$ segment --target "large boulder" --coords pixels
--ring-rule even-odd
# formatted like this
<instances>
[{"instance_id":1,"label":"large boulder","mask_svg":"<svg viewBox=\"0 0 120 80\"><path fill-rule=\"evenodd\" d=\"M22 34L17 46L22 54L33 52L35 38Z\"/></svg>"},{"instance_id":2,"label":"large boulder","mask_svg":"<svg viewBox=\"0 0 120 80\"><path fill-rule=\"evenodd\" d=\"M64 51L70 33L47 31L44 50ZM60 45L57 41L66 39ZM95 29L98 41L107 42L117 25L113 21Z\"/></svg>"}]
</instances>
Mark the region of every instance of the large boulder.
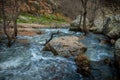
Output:
<instances>
[{"instance_id":1,"label":"large boulder","mask_svg":"<svg viewBox=\"0 0 120 80\"><path fill-rule=\"evenodd\" d=\"M82 15L81 23L81 27L79 26L81 15L77 16L75 20L72 21L70 30L72 31L81 30L83 29L82 24L83 26L83 17ZM86 17L86 26L89 27L89 21Z\"/></svg>"},{"instance_id":2,"label":"large boulder","mask_svg":"<svg viewBox=\"0 0 120 80\"><path fill-rule=\"evenodd\" d=\"M98 33L102 33L110 37L111 38L119 38L120 36L120 15L119 14L115 15L105 15L104 19L103 17L99 17L94 20L94 27L93 27L89 30L93 30L91 31Z\"/></svg>"},{"instance_id":3,"label":"large boulder","mask_svg":"<svg viewBox=\"0 0 120 80\"><path fill-rule=\"evenodd\" d=\"M66 57L76 56L77 54L84 53L87 49L82 43L78 42L79 38L75 36L66 36L62 37L56 38L52 40L47 44L46 45L43 50L46 51L52 51L54 55L58 55Z\"/></svg>"},{"instance_id":4,"label":"large boulder","mask_svg":"<svg viewBox=\"0 0 120 80\"><path fill-rule=\"evenodd\" d=\"M118 71L118 77L120 74L120 39L118 39L115 44L115 61L116 67Z\"/></svg>"},{"instance_id":5,"label":"large boulder","mask_svg":"<svg viewBox=\"0 0 120 80\"><path fill-rule=\"evenodd\" d=\"M94 22L94 26L90 28L90 31L92 31L96 33L102 33L104 22L104 18L103 17L99 17L95 19Z\"/></svg>"},{"instance_id":6,"label":"large boulder","mask_svg":"<svg viewBox=\"0 0 120 80\"><path fill-rule=\"evenodd\" d=\"M103 33L110 37L111 38L119 38L120 36L120 15L112 15L114 16L110 16L107 20L106 23L103 27Z\"/></svg>"}]
</instances>

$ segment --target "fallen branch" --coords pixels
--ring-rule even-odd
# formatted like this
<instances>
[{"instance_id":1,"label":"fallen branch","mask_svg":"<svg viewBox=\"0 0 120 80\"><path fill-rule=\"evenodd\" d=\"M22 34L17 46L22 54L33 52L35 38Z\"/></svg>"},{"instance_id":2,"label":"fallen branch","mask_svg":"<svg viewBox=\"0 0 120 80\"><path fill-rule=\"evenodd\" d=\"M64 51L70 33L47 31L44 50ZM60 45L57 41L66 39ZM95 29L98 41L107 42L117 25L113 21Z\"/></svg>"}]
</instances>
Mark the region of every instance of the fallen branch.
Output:
<instances>
[{"instance_id":1,"label":"fallen branch","mask_svg":"<svg viewBox=\"0 0 120 80\"><path fill-rule=\"evenodd\" d=\"M48 39L50 40L46 40L45 44L43 45L45 45L51 41L53 39L54 35L60 34L59 33L59 31L55 32L57 33L52 33L50 38Z\"/></svg>"}]
</instances>

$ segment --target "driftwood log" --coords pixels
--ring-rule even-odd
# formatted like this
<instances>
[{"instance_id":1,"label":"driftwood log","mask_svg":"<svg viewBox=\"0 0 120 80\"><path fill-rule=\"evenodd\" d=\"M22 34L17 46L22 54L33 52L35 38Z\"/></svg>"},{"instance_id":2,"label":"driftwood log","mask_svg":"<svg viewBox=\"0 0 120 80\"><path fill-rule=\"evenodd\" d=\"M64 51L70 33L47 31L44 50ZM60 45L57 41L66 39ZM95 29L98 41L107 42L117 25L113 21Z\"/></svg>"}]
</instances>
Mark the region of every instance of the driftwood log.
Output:
<instances>
[{"instance_id":1,"label":"driftwood log","mask_svg":"<svg viewBox=\"0 0 120 80\"><path fill-rule=\"evenodd\" d=\"M47 40L46 41L44 45L44 46L52 40L54 36L55 35L59 34L59 31L56 32L51 34L51 37Z\"/></svg>"}]
</instances>

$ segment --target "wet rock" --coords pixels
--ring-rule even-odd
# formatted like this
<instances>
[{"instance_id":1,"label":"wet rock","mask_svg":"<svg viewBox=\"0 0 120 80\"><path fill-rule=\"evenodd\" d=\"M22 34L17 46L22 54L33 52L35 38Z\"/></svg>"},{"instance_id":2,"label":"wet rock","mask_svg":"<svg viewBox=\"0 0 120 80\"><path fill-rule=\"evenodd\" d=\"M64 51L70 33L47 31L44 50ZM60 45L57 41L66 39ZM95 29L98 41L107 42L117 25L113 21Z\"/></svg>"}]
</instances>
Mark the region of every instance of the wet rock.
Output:
<instances>
[{"instance_id":1,"label":"wet rock","mask_svg":"<svg viewBox=\"0 0 120 80\"><path fill-rule=\"evenodd\" d=\"M120 15L113 15L109 17L108 17L106 21L104 26L103 27L103 33L110 37L111 38L119 38L120 36Z\"/></svg>"},{"instance_id":2,"label":"wet rock","mask_svg":"<svg viewBox=\"0 0 120 80\"><path fill-rule=\"evenodd\" d=\"M78 16L77 16L75 20L71 23L71 28L70 29L71 31L75 31L82 30L83 29L82 24L83 26L83 16L81 22L81 27L79 26L80 20L81 15L80 15ZM86 26L89 26L89 21L86 17Z\"/></svg>"},{"instance_id":3,"label":"wet rock","mask_svg":"<svg viewBox=\"0 0 120 80\"><path fill-rule=\"evenodd\" d=\"M96 33L101 33L103 28L104 22L104 18L100 17L99 17L95 19L94 22L94 26L90 28L90 31L92 31Z\"/></svg>"},{"instance_id":4,"label":"wet rock","mask_svg":"<svg viewBox=\"0 0 120 80\"><path fill-rule=\"evenodd\" d=\"M5 80L5 77L0 77L0 80Z\"/></svg>"},{"instance_id":5,"label":"wet rock","mask_svg":"<svg viewBox=\"0 0 120 80\"><path fill-rule=\"evenodd\" d=\"M118 73L118 77L120 74L120 39L118 39L115 44L115 62ZM120 77L119 76L119 78L120 78Z\"/></svg>"},{"instance_id":6,"label":"wet rock","mask_svg":"<svg viewBox=\"0 0 120 80\"><path fill-rule=\"evenodd\" d=\"M109 58L105 58L107 59L104 59L104 63L108 65L111 65L111 62Z\"/></svg>"},{"instance_id":7,"label":"wet rock","mask_svg":"<svg viewBox=\"0 0 120 80\"><path fill-rule=\"evenodd\" d=\"M90 67L89 69L90 63L90 62L86 56L82 54L78 54L80 55L76 56L75 61L78 67L77 72L85 76L90 76L91 74Z\"/></svg>"},{"instance_id":8,"label":"wet rock","mask_svg":"<svg viewBox=\"0 0 120 80\"><path fill-rule=\"evenodd\" d=\"M83 44L78 42L79 38L74 36L63 36L65 37L60 37L52 40L47 44L43 50L47 51L51 51L55 54L53 55L58 55L66 57L74 56L80 53L84 53L87 49Z\"/></svg>"},{"instance_id":9,"label":"wet rock","mask_svg":"<svg viewBox=\"0 0 120 80\"><path fill-rule=\"evenodd\" d=\"M96 33L102 33L110 37L111 38L119 38L120 36L120 15L116 14L118 15L105 15L105 18L101 17L96 18L94 22L94 24L95 26L89 29L92 31Z\"/></svg>"},{"instance_id":10,"label":"wet rock","mask_svg":"<svg viewBox=\"0 0 120 80\"><path fill-rule=\"evenodd\" d=\"M115 77L114 73L115 74L114 68L110 66L111 62L110 59L106 58L105 60L97 61L93 62L95 61L91 61L91 65L90 66L92 67L90 67L92 75L93 75L94 79L91 80L117 80L113 78Z\"/></svg>"},{"instance_id":11,"label":"wet rock","mask_svg":"<svg viewBox=\"0 0 120 80\"><path fill-rule=\"evenodd\" d=\"M30 42L26 39L17 39L16 42L21 44L25 44L24 45L29 43Z\"/></svg>"}]
</instances>

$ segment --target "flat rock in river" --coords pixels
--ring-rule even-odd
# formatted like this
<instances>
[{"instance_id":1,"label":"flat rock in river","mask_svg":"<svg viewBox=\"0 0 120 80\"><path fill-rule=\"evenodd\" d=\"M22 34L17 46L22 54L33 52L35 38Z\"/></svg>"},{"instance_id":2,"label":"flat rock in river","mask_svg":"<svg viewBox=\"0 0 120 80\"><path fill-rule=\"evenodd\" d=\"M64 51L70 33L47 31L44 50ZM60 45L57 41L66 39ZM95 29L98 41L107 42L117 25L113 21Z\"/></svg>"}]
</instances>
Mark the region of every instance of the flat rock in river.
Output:
<instances>
[{"instance_id":1,"label":"flat rock in river","mask_svg":"<svg viewBox=\"0 0 120 80\"><path fill-rule=\"evenodd\" d=\"M47 44L46 45L43 50L46 51L52 51L54 55L58 55L66 57L74 56L80 53L84 53L87 49L86 46L79 42L78 43L79 38L75 36L65 36L57 38L56 38L52 40Z\"/></svg>"}]
</instances>

